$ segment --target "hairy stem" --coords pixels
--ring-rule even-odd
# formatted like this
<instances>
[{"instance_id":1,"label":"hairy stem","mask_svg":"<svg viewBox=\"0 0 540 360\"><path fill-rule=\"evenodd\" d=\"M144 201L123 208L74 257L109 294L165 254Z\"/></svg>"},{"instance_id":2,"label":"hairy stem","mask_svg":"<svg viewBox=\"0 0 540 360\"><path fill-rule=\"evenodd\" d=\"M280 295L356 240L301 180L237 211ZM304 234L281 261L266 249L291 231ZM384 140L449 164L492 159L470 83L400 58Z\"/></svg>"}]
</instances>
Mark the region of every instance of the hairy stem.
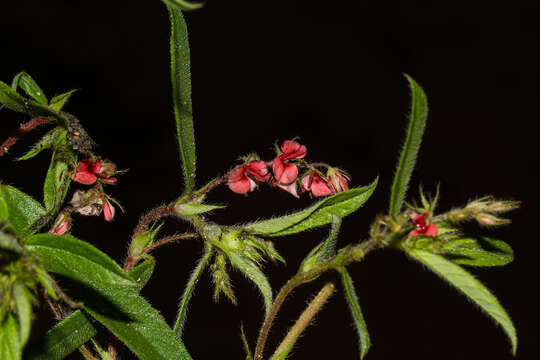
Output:
<instances>
[{"instance_id":1,"label":"hairy stem","mask_svg":"<svg viewBox=\"0 0 540 360\"><path fill-rule=\"evenodd\" d=\"M289 351L296 341L296 340L311 322L317 313L321 310L323 306L335 290L335 285L330 282L324 286L310 303L287 334L272 356L272 358L282 353Z\"/></svg>"},{"instance_id":2,"label":"hairy stem","mask_svg":"<svg viewBox=\"0 0 540 360\"><path fill-rule=\"evenodd\" d=\"M160 218L171 215L175 213L174 204L175 203L169 204L160 206L152 210L145 215L140 219L132 237L133 238L146 230L147 230L149 224L154 221Z\"/></svg>"},{"instance_id":3,"label":"hairy stem","mask_svg":"<svg viewBox=\"0 0 540 360\"><path fill-rule=\"evenodd\" d=\"M21 125L19 129L0 145L0 157L7 153L10 147L14 145L17 141L20 138L27 133L34 129L38 126L50 122L55 121L55 119L50 117L36 117Z\"/></svg>"}]
</instances>

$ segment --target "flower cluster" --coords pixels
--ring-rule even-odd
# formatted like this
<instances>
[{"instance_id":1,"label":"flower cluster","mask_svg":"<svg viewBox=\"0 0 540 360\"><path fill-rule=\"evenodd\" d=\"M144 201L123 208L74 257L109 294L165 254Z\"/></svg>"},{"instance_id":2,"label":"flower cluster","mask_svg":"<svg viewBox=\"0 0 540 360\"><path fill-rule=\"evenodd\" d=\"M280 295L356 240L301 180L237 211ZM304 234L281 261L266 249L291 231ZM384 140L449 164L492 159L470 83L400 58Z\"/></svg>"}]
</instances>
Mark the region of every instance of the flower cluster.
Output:
<instances>
[{"instance_id":1,"label":"flower cluster","mask_svg":"<svg viewBox=\"0 0 540 360\"><path fill-rule=\"evenodd\" d=\"M103 191L103 184L112 184L117 182L115 174L119 173L113 163L105 161L88 158L78 163L76 170L71 176L73 181L86 185L96 185L87 191L80 190L76 190L70 202L71 206L61 212L58 216L49 232L58 235L62 235L68 232L71 226L71 213L74 212L84 216L98 216L103 213L104 219L109 222L113 220L115 213L115 209L110 200L111 198Z\"/></svg>"},{"instance_id":2,"label":"flower cluster","mask_svg":"<svg viewBox=\"0 0 540 360\"><path fill-rule=\"evenodd\" d=\"M309 164L303 160L307 153L307 147L294 140L285 140L277 151L277 156L270 162L261 161L255 156L250 156L245 159L244 164L237 167L228 174L228 186L234 193L245 194L254 190L258 184L254 181L267 182L276 187L288 192L298 198L298 182L301 186L302 192L310 191L316 197L330 195L347 190L350 177L341 170L331 167L325 164ZM299 167L308 169L303 175L299 176ZM317 167L327 167L326 175L321 172ZM272 175L268 169L270 165L272 166Z\"/></svg>"}]
</instances>

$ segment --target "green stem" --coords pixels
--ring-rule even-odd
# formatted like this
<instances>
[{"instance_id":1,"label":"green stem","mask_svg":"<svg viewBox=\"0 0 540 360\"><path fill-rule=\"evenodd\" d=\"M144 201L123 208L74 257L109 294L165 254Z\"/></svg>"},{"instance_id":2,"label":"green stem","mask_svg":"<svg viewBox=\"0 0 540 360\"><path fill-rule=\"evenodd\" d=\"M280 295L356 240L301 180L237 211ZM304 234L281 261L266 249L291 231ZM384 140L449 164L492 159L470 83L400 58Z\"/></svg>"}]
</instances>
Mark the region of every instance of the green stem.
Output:
<instances>
[{"instance_id":1,"label":"green stem","mask_svg":"<svg viewBox=\"0 0 540 360\"><path fill-rule=\"evenodd\" d=\"M287 334L272 356L271 359L285 352L289 352L292 347L300 335L312 321L315 316L322 308L335 289L335 285L330 282L324 286L310 303Z\"/></svg>"},{"instance_id":2,"label":"green stem","mask_svg":"<svg viewBox=\"0 0 540 360\"><path fill-rule=\"evenodd\" d=\"M209 262L213 254L213 250L211 246L205 241L205 252L192 273L187 284L183 294L180 302L177 316L173 330L176 334L179 339L181 339L182 335L183 328L185 324L187 317L187 308L195 287L198 281Z\"/></svg>"}]
</instances>

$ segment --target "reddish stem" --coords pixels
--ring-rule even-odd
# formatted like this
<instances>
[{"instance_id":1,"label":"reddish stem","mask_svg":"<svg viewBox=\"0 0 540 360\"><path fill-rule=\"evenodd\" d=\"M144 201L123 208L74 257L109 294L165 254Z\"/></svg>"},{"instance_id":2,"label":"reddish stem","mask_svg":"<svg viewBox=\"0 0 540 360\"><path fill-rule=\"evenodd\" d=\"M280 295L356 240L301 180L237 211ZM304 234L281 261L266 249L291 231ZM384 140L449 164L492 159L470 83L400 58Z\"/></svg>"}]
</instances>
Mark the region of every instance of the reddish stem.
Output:
<instances>
[{"instance_id":1,"label":"reddish stem","mask_svg":"<svg viewBox=\"0 0 540 360\"><path fill-rule=\"evenodd\" d=\"M145 231L150 223L162 217L174 214L175 210L174 208L175 204L173 203L171 204L163 205L156 208L152 210L141 218L136 228L132 237L133 238Z\"/></svg>"},{"instance_id":2,"label":"reddish stem","mask_svg":"<svg viewBox=\"0 0 540 360\"><path fill-rule=\"evenodd\" d=\"M7 153L10 147L14 145L18 140L20 138L25 134L36 128L37 126L56 120L49 117L36 117L25 123L21 124L20 128L7 139L0 147L0 157Z\"/></svg>"}]
</instances>

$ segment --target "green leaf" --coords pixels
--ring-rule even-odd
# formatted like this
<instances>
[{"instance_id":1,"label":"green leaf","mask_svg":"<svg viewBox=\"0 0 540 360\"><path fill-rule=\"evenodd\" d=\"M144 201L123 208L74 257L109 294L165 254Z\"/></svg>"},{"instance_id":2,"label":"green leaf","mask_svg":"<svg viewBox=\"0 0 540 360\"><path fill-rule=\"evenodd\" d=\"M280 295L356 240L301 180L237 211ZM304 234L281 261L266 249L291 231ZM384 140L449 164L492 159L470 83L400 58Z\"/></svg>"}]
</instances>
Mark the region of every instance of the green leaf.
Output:
<instances>
[{"instance_id":1,"label":"green leaf","mask_svg":"<svg viewBox=\"0 0 540 360\"><path fill-rule=\"evenodd\" d=\"M188 39L187 27L181 11L171 7L169 9L171 25L170 52L171 52L171 75L174 111L177 128L177 135L179 143L179 147L183 168L186 191L190 195L195 187L195 179L196 159L191 92L190 53Z\"/></svg>"},{"instance_id":2,"label":"green leaf","mask_svg":"<svg viewBox=\"0 0 540 360\"><path fill-rule=\"evenodd\" d=\"M80 347L96 335L98 331L94 325L92 319L82 311L77 310L52 328L36 343L29 347L25 353L25 359L34 360L51 360L62 359ZM155 265L154 261L145 261L132 269L128 274L137 284L137 291L141 290L149 279L151 275Z\"/></svg>"},{"instance_id":3,"label":"green leaf","mask_svg":"<svg viewBox=\"0 0 540 360\"><path fill-rule=\"evenodd\" d=\"M366 356L371 344L369 334L367 328L361 309L355 290L352 278L343 266L339 270L341 274L342 280L349 309L353 318L355 327L359 338L360 358L362 359Z\"/></svg>"},{"instance_id":4,"label":"green leaf","mask_svg":"<svg viewBox=\"0 0 540 360\"><path fill-rule=\"evenodd\" d=\"M129 272L130 277L135 281L137 285L136 289L140 292L150 279L155 267L155 262L152 258L152 260L147 260L136 266L132 269Z\"/></svg>"},{"instance_id":5,"label":"green leaf","mask_svg":"<svg viewBox=\"0 0 540 360\"><path fill-rule=\"evenodd\" d=\"M263 297L265 305L265 317L267 316L269 311L272 304L272 290L268 281L266 277L256 264L248 258L239 253L235 251L231 251L227 254L232 265L240 271L256 285L260 291Z\"/></svg>"},{"instance_id":6,"label":"green leaf","mask_svg":"<svg viewBox=\"0 0 540 360\"><path fill-rule=\"evenodd\" d=\"M225 208L227 206L219 205L204 204L188 203L178 204L175 207L176 213L180 216L189 216L196 215L219 209Z\"/></svg>"},{"instance_id":7,"label":"green leaf","mask_svg":"<svg viewBox=\"0 0 540 360\"><path fill-rule=\"evenodd\" d=\"M140 359L145 360L191 359L184 346L171 330L159 313L148 304L143 298L138 295L133 282L126 273L121 276L122 270L107 256L88 244L68 236L57 236L48 234L29 237L26 248L41 257L44 268L65 278L74 298L84 303L84 310L101 323L137 355Z\"/></svg>"},{"instance_id":8,"label":"green leaf","mask_svg":"<svg viewBox=\"0 0 540 360\"><path fill-rule=\"evenodd\" d=\"M409 82L411 90L412 96L411 110L407 135L403 147L396 170L392 187L390 201L389 214L394 217L398 215L401 209L406 193L412 172L415 165L425 127L428 112L427 99L426 95L421 87L409 76L405 74L405 76Z\"/></svg>"},{"instance_id":9,"label":"green leaf","mask_svg":"<svg viewBox=\"0 0 540 360\"><path fill-rule=\"evenodd\" d=\"M0 81L0 103L2 104L11 110L33 116L42 116L53 117L61 120L64 125L68 123L67 119L61 114L52 109L47 106L23 97L4 82Z\"/></svg>"},{"instance_id":10,"label":"green leaf","mask_svg":"<svg viewBox=\"0 0 540 360\"><path fill-rule=\"evenodd\" d=\"M196 10L203 7L204 6L204 2L194 2L182 0L162 0L166 5L180 11L189 11Z\"/></svg>"},{"instance_id":11,"label":"green leaf","mask_svg":"<svg viewBox=\"0 0 540 360\"><path fill-rule=\"evenodd\" d=\"M21 359L21 346L19 338L19 332L16 320L14 318L11 314L7 314L4 319L0 319L0 359L13 360L17 360Z\"/></svg>"},{"instance_id":12,"label":"green leaf","mask_svg":"<svg viewBox=\"0 0 540 360\"><path fill-rule=\"evenodd\" d=\"M7 221L14 229L19 236L23 237L31 232L30 227L39 219L44 216L46 212L40 204L30 196L11 186L5 185L0 185L0 200L2 198L8 209L8 217Z\"/></svg>"},{"instance_id":13,"label":"green leaf","mask_svg":"<svg viewBox=\"0 0 540 360\"><path fill-rule=\"evenodd\" d=\"M243 325L242 323L240 329L241 333L241 337L245 352L246 352L246 356L247 360L253 360L253 357L250 349L249 344L246 337Z\"/></svg>"},{"instance_id":14,"label":"green leaf","mask_svg":"<svg viewBox=\"0 0 540 360\"><path fill-rule=\"evenodd\" d=\"M106 284L130 287L135 289L136 285L128 274L127 274L108 256L90 244L68 235L38 234L26 238L26 248L40 256L42 265L48 270L91 285L93 288L102 283Z\"/></svg>"},{"instance_id":15,"label":"green leaf","mask_svg":"<svg viewBox=\"0 0 540 360\"><path fill-rule=\"evenodd\" d=\"M77 164L77 155L65 146L65 131L57 140L54 151L44 184L44 203L47 210L51 210L53 213L60 209L67 193L71 182L70 174Z\"/></svg>"},{"instance_id":16,"label":"green leaf","mask_svg":"<svg viewBox=\"0 0 540 360\"><path fill-rule=\"evenodd\" d=\"M13 288L13 295L16 307L16 311L18 319L20 340L21 346L24 346L26 343L30 334L31 324L32 310L31 301L32 295L28 291L24 285L20 283L16 283Z\"/></svg>"},{"instance_id":17,"label":"green leaf","mask_svg":"<svg viewBox=\"0 0 540 360\"><path fill-rule=\"evenodd\" d=\"M53 327L41 338L38 341L27 348L24 353L24 358L30 360L59 360L66 357L88 341L93 337L97 335L98 331L88 316L82 310L77 310Z\"/></svg>"},{"instance_id":18,"label":"green leaf","mask_svg":"<svg viewBox=\"0 0 540 360\"><path fill-rule=\"evenodd\" d=\"M17 112L21 112L25 113L27 111L27 107L24 98L20 95L12 88L0 80L0 102L9 109Z\"/></svg>"},{"instance_id":19,"label":"green leaf","mask_svg":"<svg viewBox=\"0 0 540 360\"><path fill-rule=\"evenodd\" d=\"M187 319L187 312L188 306L194 291L196 285L202 275L208 264L213 254L212 247L206 245L206 249L204 254L200 260L191 274L181 299L180 302L176 320L173 330L178 338L181 339L183 330Z\"/></svg>"},{"instance_id":20,"label":"green leaf","mask_svg":"<svg viewBox=\"0 0 540 360\"><path fill-rule=\"evenodd\" d=\"M71 96L78 89L74 89L59 95L55 96L50 102L49 107L57 111L60 111L64 106L67 102Z\"/></svg>"},{"instance_id":21,"label":"green leaf","mask_svg":"<svg viewBox=\"0 0 540 360\"><path fill-rule=\"evenodd\" d=\"M59 137L65 137L66 132L65 128L58 126L43 136L26 154L22 156L17 159L18 161L22 160L26 160L34 157L42 151L52 147L55 143Z\"/></svg>"},{"instance_id":22,"label":"green leaf","mask_svg":"<svg viewBox=\"0 0 540 360\"><path fill-rule=\"evenodd\" d=\"M473 238L463 238L452 240L442 248L443 252L442 256L455 263L460 264L474 266L501 266L512 262L514 257L512 248L508 244L503 241L480 236Z\"/></svg>"},{"instance_id":23,"label":"green leaf","mask_svg":"<svg viewBox=\"0 0 540 360\"><path fill-rule=\"evenodd\" d=\"M475 303L498 323L504 330L511 342L514 356L517 349L517 337L515 328L510 318L493 294L481 283L461 267L442 257L427 251L415 249L406 250L410 256L427 266L431 270L454 286Z\"/></svg>"},{"instance_id":24,"label":"green leaf","mask_svg":"<svg viewBox=\"0 0 540 360\"><path fill-rule=\"evenodd\" d=\"M334 215L333 218L331 231L327 239L318 244L316 247L311 250L309 254L305 257L300 266L298 273L306 272L310 270L318 264L334 256L336 252L335 247L337 240L337 238L341 224L341 218ZM316 278L318 277L308 280L310 281Z\"/></svg>"},{"instance_id":25,"label":"green leaf","mask_svg":"<svg viewBox=\"0 0 540 360\"><path fill-rule=\"evenodd\" d=\"M13 255L18 255L16 256L22 255L24 250L14 237L9 234L0 231L0 251L4 251L12 254Z\"/></svg>"},{"instance_id":26,"label":"green leaf","mask_svg":"<svg viewBox=\"0 0 540 360\"><path fill-rule=\"evenodd\" d=\"M0 221L7 221L9 217L9 209L7 204L0 192ZM0 224L0 229L2 225L0 222Z\"/></svg>"},{"instance_id":27,"label":"green leaf","mask_svg":"<svg viewBox=\"0 0 540 360\"><path fill-rule=\"evenodd\" d=\"M25 72L21 72L16 75L14 79L11 87L15 90L19 87L29 96L33 98L38 102L44 105L47 105L48 101L43 91L37 84L30 75Z\"/></svg>"},{"instance_id":28,"label":"green leaf","mask_svg":"<svg viewBox=\"0 0 540 360\"><path fill-rule=\"evenodd\" d=\"M261 234L267 236L279 236L292 234L300 232L316 227L328 224L332 222L332 215L343 217L352 213L362 206L369 198L372 194L377 184L378 178L371 184L364 187L351 189L326 198L307 209L288 215L252 223L245 226L246 230L250 231L256 234Z\"/></svg>"}]
</instances>

